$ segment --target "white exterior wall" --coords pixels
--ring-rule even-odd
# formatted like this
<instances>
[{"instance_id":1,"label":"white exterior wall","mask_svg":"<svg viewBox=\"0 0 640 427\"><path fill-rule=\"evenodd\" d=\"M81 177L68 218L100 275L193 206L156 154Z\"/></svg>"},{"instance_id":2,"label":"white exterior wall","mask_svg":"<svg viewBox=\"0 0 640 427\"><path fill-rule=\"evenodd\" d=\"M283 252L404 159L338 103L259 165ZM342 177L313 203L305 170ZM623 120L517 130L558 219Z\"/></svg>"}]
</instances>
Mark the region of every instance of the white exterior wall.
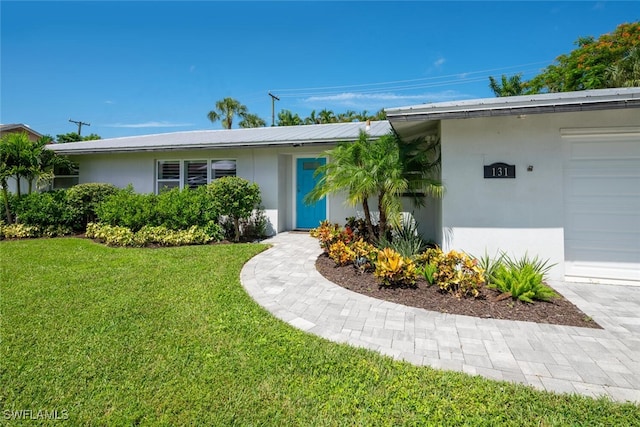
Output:
<instances>
[{"instance_id":1,"label":"white exterior wall","mask_svg":"<svg viewBox=\"0 0 640 427\"><path fill-rule=\"evenodd\" d=\"M79 183L100 182L107 182L123 188L131 184L137 193L155 193L156 178L156 160L183 160L232 159L236 160L237 176L256 182L260 186L263 206L269 222L269 234L294 229L295 219L295 159L302 157L314 158L321 155L329 146L316 147L252 148L215 150L172 151L117 154L97 154L76 156L72 159L79 162ZM329 197L327 202L327 220L343 224L346 217L355 215L355 210L344 206L344 198L338 195Z\"/></svg>"},{"instance_id":2,"label":"white exterior wall","mask_svg":"<svg viewBox=\"0 0 640 427\"><path fill-rule=\"evenodd\" d=\"M552 280L564 280L564 144L560 132L561 128L628 126L638 122L638 110L619 110L532 115L521 118L513 116L455 120L443 120L441 124L442 158L442 178L445 188L441 212L442 230L439 241L445 250L457 249L479 257L487 253L492 256L502 251L519 258L525 254L547 259L556 264L549 276ZM483 179L483 166L502 161L516 166L516 179ZM528 173L527 166L533 166L533 170Z\"/></svg>"}]
</instances>

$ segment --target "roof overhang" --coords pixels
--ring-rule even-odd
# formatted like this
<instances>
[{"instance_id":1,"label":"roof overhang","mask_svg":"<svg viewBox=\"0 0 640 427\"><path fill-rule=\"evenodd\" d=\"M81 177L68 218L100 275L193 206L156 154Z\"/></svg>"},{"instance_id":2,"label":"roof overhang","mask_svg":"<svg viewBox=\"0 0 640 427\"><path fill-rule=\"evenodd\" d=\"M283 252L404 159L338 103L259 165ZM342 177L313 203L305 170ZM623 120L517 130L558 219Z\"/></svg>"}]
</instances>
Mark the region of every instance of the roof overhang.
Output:
<instances>
[{"instance_id":1,"label":"roof overhang","mask_svg":"<svg viewBox=\"0 0 640 427\"><path fill-rule=\"evenodd\" d=\"M419 126L414 122L428 122L430 127L440 120L462 119L556 113L635 108L640 108L640 88L618 88L616 89L604 89L574 92L555 93L521 96L491 98L417 105L413 106L385 109L387 116L393 127L399 134L415 132Z\"/></svg>"}]
</instances>

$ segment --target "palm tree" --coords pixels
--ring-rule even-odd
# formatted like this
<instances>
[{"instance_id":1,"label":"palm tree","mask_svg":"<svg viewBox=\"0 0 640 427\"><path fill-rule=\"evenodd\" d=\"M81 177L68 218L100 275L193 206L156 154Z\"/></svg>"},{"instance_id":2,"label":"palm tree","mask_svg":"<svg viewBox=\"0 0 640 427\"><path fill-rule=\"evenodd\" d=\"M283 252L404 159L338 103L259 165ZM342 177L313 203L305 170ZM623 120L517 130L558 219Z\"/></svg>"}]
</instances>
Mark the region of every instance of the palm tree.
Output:
<instances>
[{"instance_id":1,"label":"palm tree","mask_svg":"<svg viewBox=\"0 0 640 427\"><path fill-rule=\"evenodd\" d=\"M211 111L206 115L213 124L220 119L223 128L227 129L231 129L234 116L238 116L243 119L247 112L247 107L233 98L228 97L216 102L215 109Z\"/></svg>"},{"instance_id":2,"label":"palm tree","mask_svg":"<svg viewBox=\"0 0 640 427\"><path fill-rule=\"evenodd\" d=\"M357 120L357 114L355 111L351 110L347 110L345 113L341 113L337 115L337 121L342 123L351 122Z\"/></svg>"},{"instance_id":3,"label":"palm tree","mask_svg":"<svg viewBox=\"0 0 640 427\"><path fill-rule=\"evenodd\" d=\"M309 203L314 202L330 194L346 191L347 195L346 202L352 206L362 204L365 223L370 236L375 236L368 200L369 197L378 196L379 236L384 236L388 229L388 224L399 224L402 195L408 191L414 193L414 202L424 201L425 195L441 196L443 192L441 184L433 172L439 165L439 151L433 151L439 145L437 140L417 140L406 145L393 132L371 141L365 132L361 132L358 139L352 143L342 143L333 149L323 153L332 160L319 168L317 172L320 176L318 183L305 199Z\"/></svg>"},{"instance_id":4,"label":"palm tree","mask_svg":"<svg viewBox=\"0 0 640 427\"><path fill-rule=\"evenodd\" d=\"M500 84L491 76L489 78L490 82L489 86L494 93L498 97L524 95L526 88L526 82L521 81L522 74L515 74L508 79L506 75L502 75Z\"/></svg>"},{"instance_id":5,"label":"palm tree","mask_svg":"<svg viewBox=\"0 0 640 427\"><path fill-rule=\"evenodd\" d=\"M315 110L312 110L309 116L304 119L304 124L316 124L320 123L319 120L320 119L316 117L316 113Z\"/></svg>"},{"instance_id":6,"label":"palm tree","mask_svg":"<svg viewBox=\"0 0 640 427\"><path fill-rule=\"evenodd\" d=\"M605 74L607 79L607 87L640 87L640 48L635 47L621 60L615 64L607 67Z\"/></svg>"},{"instance_id":7,"label":"palm tree","mask_svg":"<svg viewBox=\"0 0 640 427\"><path fill-rule=\"evenodd\" d=\"M336 121L336 117L333 111L325 109L322 109L318 114L318 123L322 123L324 124L331 123L335 123Z\"/></svg>"},{"instance_id":8,"label":"palm tree","mask_svg":"<svg viewBox=\"0 0 640 427\"><path fill-rule=\"evenodd\" d=\"M283 110L278 113L278 117L277 126L295 126L304 124L303 120L299 117L298 113L294 114L289 110Z\"/></svg>"},{"instance_id":9,"label":"palm tree","mask_svg":"<svg viewBox=\"0 0 640 427\"><path fill-rule=\"evenodd\" d=\"M346 201L351 207L362 203L365 223L370 236L375 236L368 202L368 198L375 194L375 190L369 175L367 156L368 146L368 135L361 131L358 140L352 143L340 143L334 148L323 153L332 160L316 170L320 177L316 185L305 198L305 203L314 203L330 194L346 191L347 195Z\"/></svg>"},{"instance_id":10,"label":"palm tree","mask_svg":"<svg viewBox=\"0 0 640 427\"><path fill-rule=\"evenodd\" d=\"M259 115L249 113L245 113L242 119L239 123L240 128L253 128L262 127L266 126L266 121L258 116Z\"/></svg>"}]
</instances>

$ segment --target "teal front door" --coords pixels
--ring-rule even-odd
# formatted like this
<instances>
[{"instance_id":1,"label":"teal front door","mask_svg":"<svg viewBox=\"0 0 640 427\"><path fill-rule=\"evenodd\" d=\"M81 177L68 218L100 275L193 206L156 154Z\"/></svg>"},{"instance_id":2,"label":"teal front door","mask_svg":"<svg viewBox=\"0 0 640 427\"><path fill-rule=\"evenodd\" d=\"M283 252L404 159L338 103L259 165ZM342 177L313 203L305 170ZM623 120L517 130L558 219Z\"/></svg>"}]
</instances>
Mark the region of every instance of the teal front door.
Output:
<instances>
[{"instance_id":1,"label":"teal front door","mask_svg":"<svg viewBox=\"0 0 640 427\"><path fill-rule=\"evenodd\" d=\"M297 170L296 213L296 228L307 229L318 227L319 223L326 219L326 197L313 204L304 204L304 197L312 190L320 177L313 177L317 168L325 164L326 159L322 158L299 158L297 161Z\"/></svg>"}]
</instances>

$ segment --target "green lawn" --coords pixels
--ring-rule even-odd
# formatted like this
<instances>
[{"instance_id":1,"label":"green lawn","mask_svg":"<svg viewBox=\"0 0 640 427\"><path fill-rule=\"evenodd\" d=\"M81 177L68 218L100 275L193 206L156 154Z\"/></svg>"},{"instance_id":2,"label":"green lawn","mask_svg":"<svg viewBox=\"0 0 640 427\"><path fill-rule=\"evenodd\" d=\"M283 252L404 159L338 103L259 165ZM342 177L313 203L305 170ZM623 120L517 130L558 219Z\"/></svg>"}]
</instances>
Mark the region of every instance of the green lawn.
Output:
<instances>
[{"instance_id":1,"label":"green lawn","mask_svg":"<svg viewBox=\"0 0 640 427\"><path fill-rule=\"evenodd\" d=\"M634 405L540 392L521 386L406 364L368 351L328 342L297 330L276 319L249 298L238 280L243 263L264 249L264 245L248 244L152 249L113 249L78 238L0 242L1 266L0 423L33 425L39 421L9 420L14 411L29 410L33 419L39 411L58 411L58 415L68 417L67 425L341 425L608 425L640 425L640 408Z\"/></svg>"}]
</instances>

